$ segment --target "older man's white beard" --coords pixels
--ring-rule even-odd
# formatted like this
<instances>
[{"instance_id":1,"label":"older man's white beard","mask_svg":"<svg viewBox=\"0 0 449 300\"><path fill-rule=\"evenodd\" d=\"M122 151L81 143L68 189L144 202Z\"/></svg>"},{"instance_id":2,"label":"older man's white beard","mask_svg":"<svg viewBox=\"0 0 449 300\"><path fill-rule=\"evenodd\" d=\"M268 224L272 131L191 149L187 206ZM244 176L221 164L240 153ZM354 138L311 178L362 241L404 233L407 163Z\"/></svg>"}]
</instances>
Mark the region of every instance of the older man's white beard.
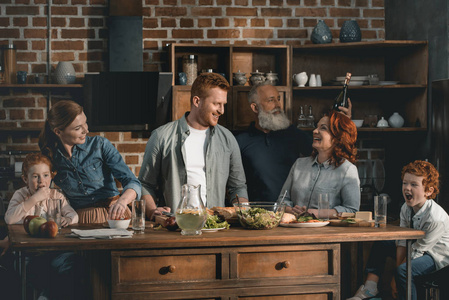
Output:
<instances>
[{"instance_id":1,"label":"older man's white beard","mask_svg":"<svg viewBox=\"0 0 449 300\"><path fill-rule=\"evenodd\" d=\"M274 131L281 130L285 129L290 126L290 122L289 120L283 111L279 109L275 109L269 112L266 112L259 108L259 112L258 117L260 127L266 130ZM278 114L274 114L275 112L279 112Z\"/></svg>"}]
</instances>

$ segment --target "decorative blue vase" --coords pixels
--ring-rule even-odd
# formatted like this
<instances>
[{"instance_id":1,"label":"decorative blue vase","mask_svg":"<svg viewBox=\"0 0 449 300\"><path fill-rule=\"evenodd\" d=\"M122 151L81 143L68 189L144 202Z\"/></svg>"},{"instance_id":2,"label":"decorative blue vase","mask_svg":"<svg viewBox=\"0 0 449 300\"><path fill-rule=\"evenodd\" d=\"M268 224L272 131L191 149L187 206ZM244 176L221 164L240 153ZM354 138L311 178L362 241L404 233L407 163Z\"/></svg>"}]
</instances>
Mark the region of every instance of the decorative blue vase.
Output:
<instances>
[{"instance_id":1,"label":"decorative blue vase","mask_svg":"<svg viewBox=\"0 0 449 300\"><path fill-rule=\"evenodd\" d=\"M185 72L179 72L178 74L179 80L179 84L182 85L186 85L187 81L187 77Z\"/></svg>"},{"instance_id":2,"label":"decorative blue vase","mask_svg":"<svg viewBox=\"0 0 449 300\"><path fill-rule=\"evenodd\" d=\"M331 43L332 41L332 35L331 31L328 26L327 26L323 20L319 20L317 24L314 28L311 35L311 41L315 44L322 44Z\"/></svg>"},{"instance_id":3,"label":"decorative blue vase","mask_svg":"<svg viewBox=\"0 0 449 300\"><path fill-rule=\"evenodd\" d=\"M343 23L343 24L340 31L340 42L357 42L361 41L361 32L360 28L358 24L355 20L348 20Z\"/></svg>"}]
</instances>

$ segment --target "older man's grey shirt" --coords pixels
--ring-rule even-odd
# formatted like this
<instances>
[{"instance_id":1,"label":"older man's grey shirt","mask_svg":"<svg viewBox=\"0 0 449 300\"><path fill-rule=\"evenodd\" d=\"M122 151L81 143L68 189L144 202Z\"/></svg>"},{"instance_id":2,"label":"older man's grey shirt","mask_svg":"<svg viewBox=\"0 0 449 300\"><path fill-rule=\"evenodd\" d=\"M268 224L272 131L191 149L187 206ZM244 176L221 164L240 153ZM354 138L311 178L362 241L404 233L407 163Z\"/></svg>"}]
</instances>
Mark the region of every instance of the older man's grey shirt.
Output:
<instances>
[{"instance_id":1,"label":"older man's grey shirt","mask_svg":"<svg viewBox=\"0 0 449 300\"><path fill-rule=\"evenodd\" d=\"M336 167L327 161L322 164L318 163L317 159L312 157L304 157L296 160L281 191L281 198L285 191L288 191L284 201L288 205L293 206L297 205L301 206L305 206L309 205L309 208L318 209L319 193L329 193L329 207L334 209L338 212L354 212L359 211L361 194L360 193L360 182L357 169L354 164L346 160L341 166Z\"/></svg>"},{"instance_id":2,"label":"older man's grey shirt","mask_svg":"<svg viewBox=\"0 0 449 300\"><path fill-rule=\"evenodd\" d=\"M147 144L142 166L139 175L139 179L142 184L142 195L150 195L157 200L157 190L161 191L165 200L165 204L175 210L180 202L181 194L181 186L187 182L187 174L185 163L186 156L184 143L189 134L189 129L186 119L187 114L180 119L162 126L153 131ZM220 125L211 127L205 158L205 170L207 186L207 207L225 206L226 191L231 199L237 196L247 198L246 180L242 163L240 151L237 142L231 132Z\"/></svg>"}]
</instances>

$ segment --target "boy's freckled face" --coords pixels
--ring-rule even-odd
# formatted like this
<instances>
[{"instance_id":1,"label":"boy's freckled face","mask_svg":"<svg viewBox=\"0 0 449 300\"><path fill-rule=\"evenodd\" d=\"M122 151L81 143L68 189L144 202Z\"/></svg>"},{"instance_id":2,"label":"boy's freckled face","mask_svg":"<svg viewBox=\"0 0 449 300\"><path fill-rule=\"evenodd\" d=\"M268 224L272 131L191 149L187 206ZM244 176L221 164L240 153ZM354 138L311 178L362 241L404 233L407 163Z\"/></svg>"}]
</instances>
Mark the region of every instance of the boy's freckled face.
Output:
<instances>
[{"instance_id":1,"label":"boy's freckled face","mask_svg":"<svg viewBox=\"0 0 449 300\"><path fill-rule=\"evenodd\" d=\"M26 176L23 176L23 180L27 185L32 195L40 188L46 187L50 187L52 176L51 178L51 173L50 169L48 165L44 163L40 163L30 167Z\"/></svg>"},{"instance_id":2,"label":"boy's freckled face","mask_svg":"<svg viewBox=\"0 0 449 300\"><path fill-rule=\"evenodd\" d=\"M404 175L402 187L403 196L407 205L413 208L416 212L423 206L427 199L427 197L431 195L433 191L432 187L426 192L423 185L423 181L424 177L422 176L417 176L409 173L405 173Z\"/></svg>"}]
</instances>

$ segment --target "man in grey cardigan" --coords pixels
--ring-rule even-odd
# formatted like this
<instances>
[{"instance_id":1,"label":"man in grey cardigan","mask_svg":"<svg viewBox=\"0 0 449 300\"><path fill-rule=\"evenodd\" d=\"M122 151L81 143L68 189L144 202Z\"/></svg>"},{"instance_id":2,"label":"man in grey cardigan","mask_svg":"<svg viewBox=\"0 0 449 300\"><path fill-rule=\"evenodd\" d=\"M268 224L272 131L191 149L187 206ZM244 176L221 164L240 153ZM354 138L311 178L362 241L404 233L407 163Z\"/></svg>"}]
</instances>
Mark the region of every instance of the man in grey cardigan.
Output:
<instances>
[{"instance_id":1,"label":"man in grey cardigan","mask_svg":"<svg viewBox=\"0 0 449 300\"><path fill-rule=\"evenodd\" d=\"M139 178L142 184L142 197L146 202L146 214L150 219L164 211L176 210L181 198L181 188L183 184L201 185L202 199L206 207L225 206L226 193L232 201L239 195L239 201L246 202L248 197L245 177L239 147L233 135L230 131L218 124L218 119L224 112L224 106L227 102L227 93L230 88L229 83L221 76L215 73L203 73L197 77L192 86L190 100L191 110L178 120L169 123L160 127L153 131L147 144Z\"/></svg>"}]
</instances>

